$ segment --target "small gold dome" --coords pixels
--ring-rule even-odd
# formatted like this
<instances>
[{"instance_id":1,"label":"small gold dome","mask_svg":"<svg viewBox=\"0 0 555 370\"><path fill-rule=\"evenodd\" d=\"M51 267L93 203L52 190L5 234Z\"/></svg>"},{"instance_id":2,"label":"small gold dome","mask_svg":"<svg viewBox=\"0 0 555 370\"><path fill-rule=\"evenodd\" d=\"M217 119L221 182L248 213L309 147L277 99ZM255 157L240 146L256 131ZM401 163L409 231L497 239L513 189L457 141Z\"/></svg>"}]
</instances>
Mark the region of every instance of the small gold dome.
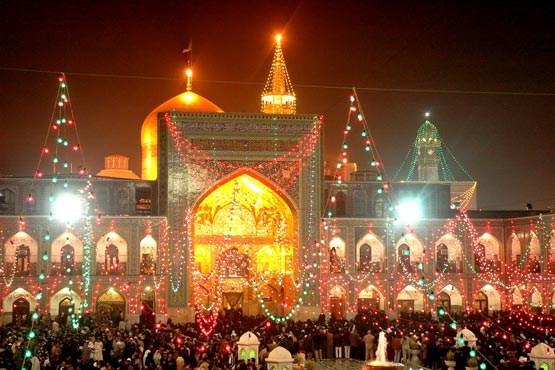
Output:
<instances>
[{"instance_id":1,"label":"small gold dome","mask_svg":"<svg viewBox=\"0 0 555 370\"><path fill-rule=\"evenodd\" d=\"M142 179L147 180L155 180L157 177L157 141L158 113L163 112L224 112L221 108L207 99L191 91L186 91L166 101L153 110L146 118L143 123L141 131L142 161Z\"/></svg>"}]
</instances>

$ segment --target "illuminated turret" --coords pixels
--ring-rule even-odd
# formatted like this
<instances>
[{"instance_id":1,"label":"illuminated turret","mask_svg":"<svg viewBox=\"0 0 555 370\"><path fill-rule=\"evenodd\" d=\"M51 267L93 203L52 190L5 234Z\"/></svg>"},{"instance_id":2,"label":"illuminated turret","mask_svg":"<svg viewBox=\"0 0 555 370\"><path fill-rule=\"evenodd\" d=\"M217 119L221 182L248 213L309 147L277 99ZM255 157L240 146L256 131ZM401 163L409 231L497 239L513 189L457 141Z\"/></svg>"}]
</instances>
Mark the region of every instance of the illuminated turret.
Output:
<instances>
[{"instance_id":1,"label":"illuminated turret","mask_svg":"<svg viewBox=\"0 0 555 370\"><path fill-rule=\"evenodd\" d=\"M415 147L417 158L418 181L423 181L434 182L439 181L439 166L440 162L439 153L441 149L441 140L437 128L430 121L426 120L421 125L417 133L417 137L415 141Z\"/></svg>"},{"instance_id":2,"label":"illuminated turret","mask_svg":"<svg viewBox=\"0 0 555 370\"><path fill-rule=\"evenodd\" d=\"M270 114L296 114L296 97L291 84L286 67L281 44L281 35L277 34L275 38L276 42L274 57L266 85L261 96L261 111Z\"/></svg>"}]
</instances>

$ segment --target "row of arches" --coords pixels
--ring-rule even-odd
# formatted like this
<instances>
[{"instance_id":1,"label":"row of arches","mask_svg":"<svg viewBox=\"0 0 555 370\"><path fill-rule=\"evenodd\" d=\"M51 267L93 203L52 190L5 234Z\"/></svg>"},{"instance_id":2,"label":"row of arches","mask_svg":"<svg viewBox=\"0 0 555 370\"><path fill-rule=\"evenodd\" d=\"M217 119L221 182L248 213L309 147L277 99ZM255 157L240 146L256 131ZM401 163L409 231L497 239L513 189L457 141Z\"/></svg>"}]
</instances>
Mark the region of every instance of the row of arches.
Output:
<instances>
[{"instance_id":1,"label":"row of arches","mask_svg":"<svg viewBox=\"0 0 555 370\"><path fill-rule=\"evenodd\" d=\"M39 303L35 297L30 292L23 288L17 288L7 294L2 303L4 315L4 320L10 320L17 325L22 324L29 320L30 314L36 311ZM66 322L70 315L82 313L83 309L83 299L75 290L68 288L63 288L49 296L48 302L48 312L52 318L62 323ZM128 309L127 304L128 301L123 293L112 287L100 292L94 301L94 312L96 316L111 320L117 324L118 320L125 318ZM140 294L140 319L144 321L149 321L154 322L155 318L156 302L155 291L148 287L146 287Z\"/></svg>"},{"instance_id":2,"label":"row of arches","mask_svg":"<svg viewBox=\"0 0 555 370\"><path fill-rule=\"evenodd\" d=\"M381 272L385 269L386 249L384 242L373 233L368 233L356 242L355 266L356 272ZM453 273L463 272L465 261L469 256L463 255L463 246L460 240L450 234L444 234L435 243L434 248L435 269L440 272ZM502 246L498 239L486 232L479 238L469 261L473 261L473 268L477 273L489 271L501 272L501 264ZM415 234L409 233L396 241L397 272L414 272L425 260L425 245ZM522 248L518 237L514 233L510 239L512 266L516 268L525 266L527 272L534 273L539 273L543 271L541 262L542 258L539 238L532 231L528 248ZM346 251L346 243L341 237L335 236L329 241L330 271L337 273L344 272L347 266ZM550 258L547 266L548 272L555 273L555 234L550 239Z\"/></svg>"},{"instance_id":3,"label":"row of arches","mask_svg":"<svg viewBox=\"0 0 555 370\"><path fill-rule=\"evenodd\" d=\"M360 291L356 297L356 302L348 302L347 290L339 284L331 288L328 295L329 312L336 318L344 318L347 310L356 306L357 312L380 310L385 310L389 307L393 307L396 312L420 312L434 308L442 308L447 312L463 311L469 308L487 314L491 312L501 310L505 301L513 308L520 308L527 307L534 311L538 311L544 308L542 293L537 287L533 287L526 293L516 286L509 294L507 302L503 296L496 288L489 284L485 285L470 297L471 302L466 302L465 294L458 288L452 284L448 284L438 292L432 303L430 303L428 292L424 292L411 285L406 286L398 292L393 303L389 305L383 292L374 285L369 285ZM550 297L550 301L546 304L552 312L555 308L555 290L553 290Z\"/></svg>"},{"instance_id":4,"label":"row of arches","mask_svg":"<svg viewBox=\"0 0 555 370\"><path fill-rule=\"evenodd\" d=\"M84 244L82 240L70 232L65 232L53 239L48 250L40 258L50 262L50 274L73 275L81 274L84 260ZM21 231L11 236L4 244L3 253L4 268L8 275L12 273L19 276L38 274L39 248L37 240L25 232ZM118 275L125 274L128 260L128 243L122 236L112 230L98 239L96 243L94 263L96 264L96 274ZM141 240L139 248L140 252L140 274L152 274L156 272L158 252L157 242L150 234Z\"/></svg>"}]
</instances>

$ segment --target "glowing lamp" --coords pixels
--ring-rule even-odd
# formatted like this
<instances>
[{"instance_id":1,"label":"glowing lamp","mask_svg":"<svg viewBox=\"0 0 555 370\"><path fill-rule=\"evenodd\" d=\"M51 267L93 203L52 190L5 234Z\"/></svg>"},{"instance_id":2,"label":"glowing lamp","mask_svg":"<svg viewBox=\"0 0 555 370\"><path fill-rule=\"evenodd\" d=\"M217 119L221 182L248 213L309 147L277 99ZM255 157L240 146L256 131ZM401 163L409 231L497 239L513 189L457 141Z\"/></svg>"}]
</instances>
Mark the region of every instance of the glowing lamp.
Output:
<instances>
[{"instance_id":1,"label":"glowing lamp","mask_svg":"<svg viewBox=\"0 0 555 370\"><path fill-rule=\"evenodd\" d=\"M397 209L398 213L398 219L405 222L409 222L417 220L421 218L421 212L419 203L415 200L407 200L400 203Z\"/></svg>"},{"instance_id":2,"label":"glowing lamp","mask_svg":"<svg viewBox=\"0 0 555 370\"><path fill-rule=\"evenodd\" d=\"M61 220L66 222L73 221L77 219L82 216L83 211L82 202L80 198L72 194L67 193L58 197L54 203L53 208L53 214Z\"/></svg>"}]
</instances>

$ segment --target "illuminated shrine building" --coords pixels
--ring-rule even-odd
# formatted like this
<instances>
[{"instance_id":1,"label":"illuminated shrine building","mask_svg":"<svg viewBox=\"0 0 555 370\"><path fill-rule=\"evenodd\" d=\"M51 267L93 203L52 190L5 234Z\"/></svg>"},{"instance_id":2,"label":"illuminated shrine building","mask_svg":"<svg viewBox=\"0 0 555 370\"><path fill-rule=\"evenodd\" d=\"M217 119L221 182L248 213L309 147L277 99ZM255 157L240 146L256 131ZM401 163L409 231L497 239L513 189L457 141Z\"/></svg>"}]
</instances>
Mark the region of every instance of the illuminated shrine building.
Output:
<instances>
[{"instance_id":1,"label":"illuminated shrine building","mask_svg":"<svg viewBox=\"0 0 555 370\"><path fill-rule=\"evenodd\" d=\"M192 72L187 73L187 90L157 107L146 118L141 129L142 179L137 179L127 168L127 158L115 155L106 158L106 168L90 180L95 196L86 216L69 223L50 218L52 179L0 178L0 221L3 283L0 287L4 323L18 322L34 309L55 316L76 313L110 315L148 324L171 317L174 322L198 321L202 331L210 334L221 310L235 308L249 314L262 314L276 320L317 318L322 312L329 316L350 318L365 310L383 310L391 314L406 311L436 312L441 307L450 312L476 308L486 313L512 307L526 307L533 311L555 309L555 240L553 215L535 211L494 212L468 211L462 214L452 209L453 185L440 179L442 163L434 124L424 123L417 134L414 168L418 171L418 180L391 183L391 194L383 193L383 181L376 181L376 171L356 171L356 165L345 165L344 181L338 182L324 177L322 138L322 116L296 113L296 96L289 80L279 37L268 80L261 96L262 113L229 113L192 91ZM390 195L395 198L421 198L420 219L394 219L390 211ZM73 190L87 186L86 178L60 178Z\"/></svg>"}]
</instances>

